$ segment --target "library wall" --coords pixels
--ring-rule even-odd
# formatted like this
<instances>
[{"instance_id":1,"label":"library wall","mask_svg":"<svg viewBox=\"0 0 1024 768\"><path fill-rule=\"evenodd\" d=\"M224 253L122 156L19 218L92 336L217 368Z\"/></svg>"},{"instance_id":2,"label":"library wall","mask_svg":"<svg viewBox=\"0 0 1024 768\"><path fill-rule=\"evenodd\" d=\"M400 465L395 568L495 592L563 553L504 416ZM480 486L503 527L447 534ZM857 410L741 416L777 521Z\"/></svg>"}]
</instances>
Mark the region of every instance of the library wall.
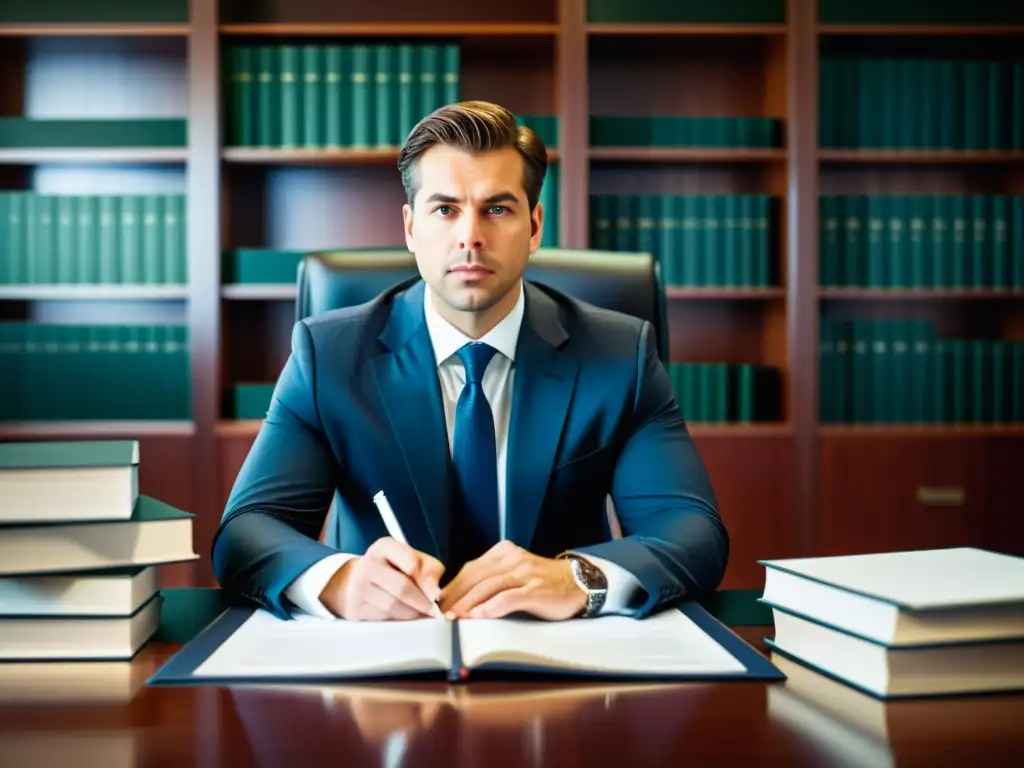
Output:
<instances>
[{"instance_id":1,"label":"library wall","mask_svg":"<svg viewBox=\"0 0 1024 768\"><path fill-rule=\"evenodd\" d=\"M549 149L544 247L651 252L659 262L667 303L671 353L665 362L684 415L711 475L734 546L725 588L758 588L764 581L758 558L969 544L1024 554L1024 494L1013 477L1024 460L1024 18L1007 3L936 4L777 0L688 1L532 0L496 6L460 0L384 0L368 5L323 0L37 2L0 8L0 371L0 440L120 436L142 440L142 490L195 513L199 564L165 569L165 584L212 584L208 548L236 474L258 430L290 344L297 263L305 251L403 247L397 153L408 128L436 106L462 98L501 102L542 135Z\"/></svg>"}]
</instances>

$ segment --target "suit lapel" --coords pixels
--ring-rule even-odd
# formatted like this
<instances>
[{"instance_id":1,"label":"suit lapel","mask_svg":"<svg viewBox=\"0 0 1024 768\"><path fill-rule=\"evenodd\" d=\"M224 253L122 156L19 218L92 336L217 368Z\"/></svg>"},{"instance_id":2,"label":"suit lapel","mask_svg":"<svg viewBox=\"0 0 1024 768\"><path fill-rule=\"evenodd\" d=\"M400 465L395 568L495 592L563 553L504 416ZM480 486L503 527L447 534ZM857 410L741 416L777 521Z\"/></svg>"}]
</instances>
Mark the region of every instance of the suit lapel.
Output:
<instances>
[{"instance_id":1,"label":"suit lapel","mask_svg":"<svg viewBox=\"0 0 1024 768\"><path fill-rule=\"evenodd\" d=\"M506 538L529 550L575 386L578 368L576 361L560 352L557 348L569 337L559 320L556 304L539 289L524 282L526 293L526 311L517 345L512 405L508 441Z\"/></svg>"},{"instance_id":2,"label":"suit lapel","mask_svg":"<svg viewBox=\"0 0 1024 768\"><path fill-rule=\"evenodd\" d=\"M402 522L410 544L447 562L449 546L450 512L449 482L450 454L442 399L433 351L423 315L424 283L419 282L395 300L389 320L379 338L392 352L370 360L382 407L386 413L418 498L423 517L417 518L393 504L396 517Z\"/></svg>"}]
</instances>

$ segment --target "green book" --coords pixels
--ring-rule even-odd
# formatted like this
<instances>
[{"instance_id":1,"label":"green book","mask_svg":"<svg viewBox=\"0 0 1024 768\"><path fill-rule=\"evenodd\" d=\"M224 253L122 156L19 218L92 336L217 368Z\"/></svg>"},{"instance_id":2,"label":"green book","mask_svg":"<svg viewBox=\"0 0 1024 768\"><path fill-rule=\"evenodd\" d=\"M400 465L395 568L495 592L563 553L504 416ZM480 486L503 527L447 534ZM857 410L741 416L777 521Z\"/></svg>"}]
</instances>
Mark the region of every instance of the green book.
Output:
<instances>
[{"instance_id":1,"label":"green book","mask_svg":"<svg viewBox=\"0 0 1024 768\"><path fill-rule=\"evenodd\" d=\"M873 288L880 288L888 285L887 254L887 223L889 219L889 198L877 195L873 195L868 198L867 205L867 265L866 286Z\"/></svg>"},{"instance_id":2,"label":"green book","mask_svg":"<svg viewBox=\"0 0 1024 768\"><path fill-rule=\"evenodd\" d=\"M99 214L98 197L91 195L82 195L77 198L75 206L76 214L76 224L74 257L78 284L93 285L99 282L98 260L99 256L99 233L98 226Z\"/></svg>"},{"instance_id":3,"label":"green book","mask_svg":"<svg viewBox=\"0 0 1024 768\"><path fill-rule=\"evenodd\" d=\"M419 107L418 66L418 47L410 44L400 44L397 48L397 108L398 136L399 144L403 144L414 127L423 116Z\"/></svg>"},{"instance_id":4,"label":"green book","mask_svg":"<svg viewBox=\"0 0 1024 768\"><path fill-rule=\"evenodd\" d=\"M107 285L124 283L121 267L121 198L113 195L101 195L98 200L98 282Z\"/></svg>"},{"instance_id":5,"label":"green book","mask_svg":"<svg viewBox=\"0 0 1024 768\"><path fill-rule=\"evenodd\" d=\"M258 75L256 86L256 103L257 107L256 134L257 145L264 148L274 148L280 145L282 124L280 111L281 105L279 94L280 84L279 80L280 70L278 51L277 46L264 45L257 48L256 63Z\"/></svg>"},{"instance_id":6,"label":"green book","mask_svg":"<svg viewBox=\"0 0 1024 768\"><path fill-rule=\"evenodd\" d=\"M330 149L338 149L349 144L350 108L350 78L348 66L349 58L349 48L341 45L327 45L325 49L324 62L324 145Z\"/></svg>"},{"instance_id":7,"label":"green book","mask_svg":"<svg viewBox=\"0 0 1024 768\"><path fill-rule=\"evenodd\" d=\"M144 195L141 200L142 215L141 222L142 259L141 282L151 285L163 284L165 275L165 261L170 257L163 252L164 237L165 195Z\"/></svg>"},{"instance_id":8,"label":"green book","mask_svg":"<svg viewBox=\"0 0 1024 768\"><path fill-rule=\"evenodd\" d=\"M324 62L324 46L308 44L301 47L302 63L302 92L301 145L307 148L322 148L325 144L325 126L324 111L326 104L326 90Z\"/></svg>"},{"instance_id":9,"label":"green book","mask_svg":"<svg viewBox=\"0 0 1024 768\"><path fill-rule=\"evenodd\" d=\"M278 88L280 131L280 147L294 149L304 144L303 116L302 98L304 90L302 79L304 68L300 46L294 45L280 45L278 51Z\"/></svg>"},{"instance_id":10,"label":"green book","mask_svg":"<svg viewBox=\"0 0 1024 768\"><path fill-rule=\"evenodd\" d=\"M351 144L354 149L365 150L375 143L375 114L373 94L376 69L372 47L368 45L355 45L351 47L352 67L350 75L351 83L351 108L350 112Z\"/></svg>"},{"instance_id":11,"label":"green book","mask_svg":"<svg viewBox=\"0 0 1024 768\"><path fill-rule=\"evenodd\" d=\"M60 195L55 198L54 220L55 224L55 252L54 283L68 285L78 282L78 271L76 261L76 251L75 238L77 231L77 214L75 205L76 197L69 195Z\"/></svg>"},{"instance_id":12,"label":"green book","mask_svg":"<svg viewBox=\"0 0 1024 768\"><path fill-rule=\"evenodd\" d=\"M230 50L231 66L231 92L232 104L230 124L230 143L238 146L249 147L257 145L256 85L257 61L256 51L252 46L240 45L233 45Z\"/></svg>"},{"instance_id":13,"label":"green book","mask_svg":"<svg viewBox=\"0 0 1024 768\"><path fill-rule=\"evenodd\" d=\"M2 260L6 265L6 282L10 284L24 284L28 279L26 218L27 193L14 192L6 195L8 203L7 208L6 233L2 242L5 247L5 252Z\"/></svg>"},{"instance_id":14,"label":"green book","mask_svg":"<svg viewBox=\"0 0 1024 768\"><path fill-rule=\"evenodd\" d=\"M425 44L419 47L419 55L420 109L422 119L443 105L442 82L443 78L441 45Z\"/></svg>"},{"instance_id":15,"label":"green book","mask_svg":"<svg viewBox=\"0 0 1024 768\"><path fill-rule=\"evenodd\" d=\"M994 289L1000 290L1008 288L1010 283L1009 264L1009 250L1010 198L1005 195L995 195L991 199L991 284Z\"/></svg>"},{"instance_id":16,"label":"green book","mask_svg":"<svg viewBox=\"0 0 1024 768\"><path fill-rule=\"evenodd\" d=\"M950 250L951 262L949 270L950 282L950 287L957 289L965 289L969 283L968 259L969 250L969 224L970 218L968 200L968 196L963 194L950 196L952 217L951 236L951 246Z\"/></svg>"},{"instance_id":17,"label":"green book","mask_svg":"<svg viewBox=\"0 0 1024 768\"><path fill-rule=\"evenodd\" d=\"M450 43L443 46L443 104L450 104L455 103L461 100L460 46Z\"/></svg>"},{"instance_id":18,"label":"green book","mask_svg":"<svg viewBox=\"0 0 1024 768\"><path fill-rule=\"evenodd\" d=\"M138 195L125 195L121 197L120 260L120 272L122 284L137 285L143 282L143 273L144 269L143 258L143 217L142 198Z\"/></svg>"},{"instance_id":19,"label":"green book","mask_svg":"<svg viewBox=\"0 0 1024 768\"><path fill-rule=\"evenodd\" d=\"M375 61L374 94L375 104L374 133L374 144L379 148L393 148L399 146L398 112L397 52L395 46L381 44L374 47Z\"/></svg>"}]
</instances>

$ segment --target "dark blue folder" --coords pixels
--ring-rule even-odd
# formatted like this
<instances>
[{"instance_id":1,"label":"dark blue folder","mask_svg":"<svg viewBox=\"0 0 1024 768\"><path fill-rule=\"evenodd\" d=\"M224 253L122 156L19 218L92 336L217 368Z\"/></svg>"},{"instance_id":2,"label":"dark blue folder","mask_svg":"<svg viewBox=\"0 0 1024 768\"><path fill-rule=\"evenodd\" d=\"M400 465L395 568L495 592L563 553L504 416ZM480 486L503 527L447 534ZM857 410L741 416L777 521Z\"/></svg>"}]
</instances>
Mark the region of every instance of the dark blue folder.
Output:
<instances>
[{"instance_id":1,"label":"dark blue folder","mask_svg":"<svg viewBox=\"0 0 1024 768\"><path fill-rule=\"evenodd\" d=\"M377 674L289 675L286 679L279 676L246 676L242 678L222 678L194 675L197 668L259 608L251 607L230 607L169 659L147 681L147 685L192 686L196 685L277 684L284 682L327 683L343 680L404 679L446 679L452 682L464 682L471 678L501 679L506 678L521 680L535 677L546 680L559 677L620 680L744 680L778 681L786 679L784 674L763 655L715 618L700 603L688 602L678 608L746 668L741 673L689 673L685 674L613 673L563 668L554 668L512 663L487 663L466 671L463 667L459 645L458 621L452 622L453 662L450 670L441 668L413 670L406 669L385 675Z\"/></svg>"}]
</instances>

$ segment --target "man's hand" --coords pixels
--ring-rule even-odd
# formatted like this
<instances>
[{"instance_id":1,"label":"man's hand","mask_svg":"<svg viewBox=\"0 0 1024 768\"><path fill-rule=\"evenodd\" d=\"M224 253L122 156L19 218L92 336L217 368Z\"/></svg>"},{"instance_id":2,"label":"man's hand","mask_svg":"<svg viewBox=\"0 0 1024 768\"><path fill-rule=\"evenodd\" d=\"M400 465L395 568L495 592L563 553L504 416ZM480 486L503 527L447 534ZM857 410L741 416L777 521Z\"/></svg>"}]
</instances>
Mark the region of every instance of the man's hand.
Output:
<instances>
[{"instance_id":1,"label":"man's hand","mask_svg":"<svg viewBox=\"0 0 1024 768\"><path fill-rule=\"evenodd\" d=\"M440 607L449 618L498 618L514 612L526 612L543 619L560 620L572 618L580 614L586 606L587 596L573 578L569 561L545 558L533 554L507 540L500 542L478 558L467 563L446 587L441 596Z\"/></svg>"},{"instance_id":2,"label":"man's hand","mask_svg":"<svg viewBox=\"0 0 1024 768\"><path fill-rule=\"evenodd\" d=\"M374 542L364 555L349 559L334 575L320 594L320 601L336 615L345 619L363 621L406 620L423 618L431 614L433 600L440 594L439 583L444 570L443 563L389 536Z\"/></svg>"}]
</instances>

